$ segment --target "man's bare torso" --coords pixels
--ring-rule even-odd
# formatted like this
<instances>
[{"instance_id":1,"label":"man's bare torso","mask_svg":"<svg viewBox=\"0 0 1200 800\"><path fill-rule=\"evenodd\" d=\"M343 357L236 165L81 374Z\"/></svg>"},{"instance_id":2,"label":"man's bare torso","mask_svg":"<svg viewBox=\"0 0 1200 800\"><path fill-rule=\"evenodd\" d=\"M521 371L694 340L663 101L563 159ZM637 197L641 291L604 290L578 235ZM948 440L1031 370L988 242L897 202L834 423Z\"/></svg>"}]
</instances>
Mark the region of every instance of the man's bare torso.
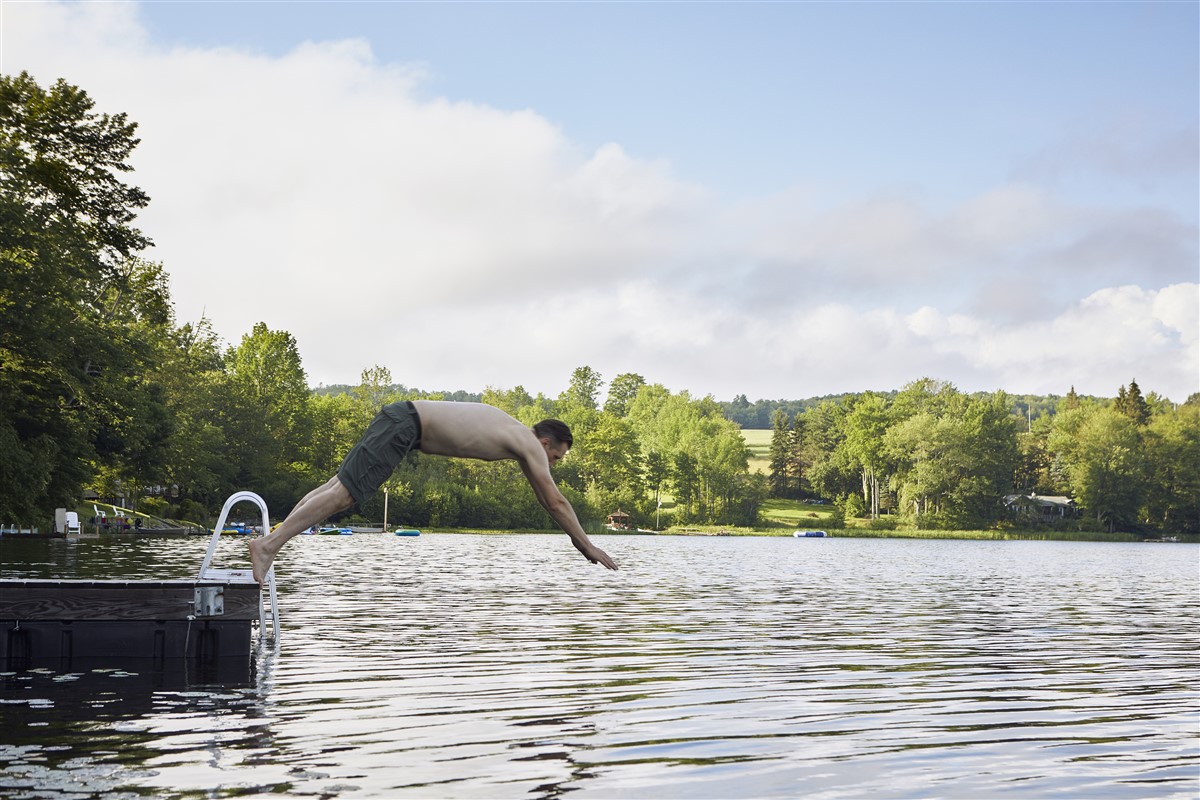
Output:
<instances>
[{"instance_id":1,"label":"man's bare torso","mask_svg":"<svg viewBox=\"0 0 1200 800\"><path fill-rule=\"evenodd\" d=\"M422 429L420 450L428 454L493 461L504 459L524 460L532 453L540 452L540 446L532 431L498 408L486 404L417 400L413 404L420 418Z\"/></svg>"}]
</instances>

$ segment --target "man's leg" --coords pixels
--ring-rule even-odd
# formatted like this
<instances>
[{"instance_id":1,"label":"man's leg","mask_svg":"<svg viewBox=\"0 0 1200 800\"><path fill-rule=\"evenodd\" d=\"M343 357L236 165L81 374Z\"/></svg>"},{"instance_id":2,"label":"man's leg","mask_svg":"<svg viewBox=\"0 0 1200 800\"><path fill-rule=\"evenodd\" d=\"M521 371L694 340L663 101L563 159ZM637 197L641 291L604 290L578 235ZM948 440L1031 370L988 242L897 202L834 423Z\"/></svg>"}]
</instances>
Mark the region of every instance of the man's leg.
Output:
<instances>
[{"instance_id":1,"label":"man's leg","mask_svg":"<svg viewBox=\"0 0 1200 800\"><path fill-rule=\"evenodd\" d=\"M261 584L280 548L295 535L339 512L346 510L353 505L353 498L335 475L326 483L307 494L293 509L282 523L267 535L251 539L249 544L254 578Z\"/></svg>"}]
</instances>

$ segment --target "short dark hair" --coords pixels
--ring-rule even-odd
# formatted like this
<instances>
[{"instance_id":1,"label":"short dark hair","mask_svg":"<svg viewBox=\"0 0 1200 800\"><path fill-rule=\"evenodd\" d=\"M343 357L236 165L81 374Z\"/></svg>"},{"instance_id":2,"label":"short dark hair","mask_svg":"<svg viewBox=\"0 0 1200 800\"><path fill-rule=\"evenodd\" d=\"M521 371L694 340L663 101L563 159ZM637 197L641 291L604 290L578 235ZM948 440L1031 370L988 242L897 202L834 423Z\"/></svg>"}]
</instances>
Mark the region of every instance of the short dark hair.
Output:
<instances>
[{"instance_id":1,"label":"short dark hair","mask_svg":"<svg viewBox=\"0 0 1200 800\"><path fill-rule=\"evenodd\" d=\"M539 439L547 437L559 443L565 443L569 447L573 445L573 437L568 425L557 419L546 419L536 424L533 428L534 433Z\"/></svg>"}]
</instances>

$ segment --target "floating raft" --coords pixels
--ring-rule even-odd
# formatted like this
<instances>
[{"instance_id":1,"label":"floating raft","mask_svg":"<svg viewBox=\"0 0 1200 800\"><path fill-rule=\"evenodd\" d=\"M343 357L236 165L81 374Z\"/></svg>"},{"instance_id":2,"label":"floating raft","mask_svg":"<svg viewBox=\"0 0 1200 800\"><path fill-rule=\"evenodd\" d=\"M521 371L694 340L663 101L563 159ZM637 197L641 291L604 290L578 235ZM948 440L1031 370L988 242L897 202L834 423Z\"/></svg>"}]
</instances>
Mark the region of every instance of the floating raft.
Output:
<instances>
[{"instance_id":1,"label":"floating raft","mask_svg":"<svg viewBox=\"0 0 1200 800\"><path fill-rule=\"evenodd\" d=\"M104 658L198 659L204 661L236 657L247 658L251 654L252 623L260 618L260 591L258 583L233 580L24 580L0 580L0 663L11 670L53 659Z\"/></svg>"},{"instance_id":2,"label":"floating raft","mask_svg":"<svg viewBox=\"0 0 1200 800\"><path fill-rule=\"evenodd\" d=\"M793 533L794 538L829 538L829 534L825 531L821 530L813 531L802 531L798 530Z\"/></svg>"},{"instance_id":3,"label":"floating raft","mask_svg":"<svg viewBox=\"0 0 1200 800\"><path fill-rule=\"evenodd\" d=\"M415 529L398 529L393 533L397 536L421 536L420 531Z\"/></svg>"}]
</instances>

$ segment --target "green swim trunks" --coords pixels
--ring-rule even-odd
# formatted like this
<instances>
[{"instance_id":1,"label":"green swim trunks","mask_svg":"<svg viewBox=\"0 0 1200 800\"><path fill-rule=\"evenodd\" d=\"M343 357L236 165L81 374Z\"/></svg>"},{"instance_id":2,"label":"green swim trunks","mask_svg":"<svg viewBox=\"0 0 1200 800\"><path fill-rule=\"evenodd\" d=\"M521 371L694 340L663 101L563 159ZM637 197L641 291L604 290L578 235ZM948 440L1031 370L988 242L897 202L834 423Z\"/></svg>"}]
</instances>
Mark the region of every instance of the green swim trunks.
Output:
<instances>
[{"instance_id":1,"label":"green swim trunks","mask_svg":"<svg viewBox=\"0 0 1200 800\"><path fill-rule=\"evenodd\" d=\"M350 493L359 509L369 500L410 451L419 448L421 439L421 421L414 406L409 400L385 405L371 423L360 441L349 451L336 475Z\"/></svg>"}]
</instances>

